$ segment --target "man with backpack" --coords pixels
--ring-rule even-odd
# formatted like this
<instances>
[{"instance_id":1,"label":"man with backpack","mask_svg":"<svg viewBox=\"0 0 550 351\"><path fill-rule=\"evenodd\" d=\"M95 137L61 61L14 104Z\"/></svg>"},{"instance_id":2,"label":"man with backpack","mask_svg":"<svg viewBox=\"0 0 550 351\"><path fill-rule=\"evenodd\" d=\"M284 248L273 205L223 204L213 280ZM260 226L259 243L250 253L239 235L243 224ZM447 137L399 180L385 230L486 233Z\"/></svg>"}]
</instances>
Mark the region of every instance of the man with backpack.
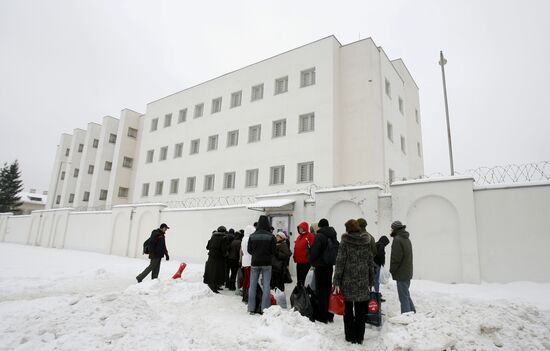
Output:
<instances>
[{"instance_id":1,"label":"man with backpack","mask_svg":"<svg viewBox=\"0 0 550 351\"><path fill-rule=\"evenodd\" d=\"M309 258L311 265L315 268L314 271L316 286L316 294L318 302L317 311L314 311L314 318L319 321L325 323L333 321L334 315L328 311L329 300L331 292L332 283L333 267L336 261L339 245L337 238L337 234L334 228L330 226L328 220L323 218L319 222L316 236L309 253Z\"/></svg>"},{"instance_id":2,"label":"man with backpack","mask_svg":"<svg viewBox=\"0 0 550 351\"><path fill-rule=\"evenodd\" d=\"M169 255L166 247L165 238L166 230L169 229L168 225L166 223L162 223L158 229L153 230L150 237L144 244L144 254L149 254L150 262L149 266L141 273L136 277L137 282L141 283L144 278L152 271L152 279L157 279L159 274L161 260L164 255L167 261L169 260Z\"/></svg>"}]
</instances>

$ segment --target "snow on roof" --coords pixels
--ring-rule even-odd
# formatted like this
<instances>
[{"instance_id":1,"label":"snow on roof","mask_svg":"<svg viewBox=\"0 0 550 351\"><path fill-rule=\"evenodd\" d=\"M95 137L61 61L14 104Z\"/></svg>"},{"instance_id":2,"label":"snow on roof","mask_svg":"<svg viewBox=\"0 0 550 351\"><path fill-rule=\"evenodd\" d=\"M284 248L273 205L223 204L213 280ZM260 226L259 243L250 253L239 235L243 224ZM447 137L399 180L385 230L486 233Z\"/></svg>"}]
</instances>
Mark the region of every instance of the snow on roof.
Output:
<instances>
[{"instance_id":1,"label":"snow on roof","mask_svg":"<svg viewBox=\"0 0 550 351\"><path fill-rule=\"evenodd\" d=\"M419 184L435 182L453 181L468 180L474 181L474 178L470 176L447 176L449 177L425 178L412 180L398 181L391 183L391 186L407 185L412 184Z\"/></svg>"},{"instance_id":2,"label":"snow on roof","mask_svg":"<svg viewBox=\"0 0 550 351\"><path fill-rule=\"evenodd\" d=\"M279 208L282 207L295 203L295 199L286 199L282 198L284 199L272 199L260 200L255 203L251 204L246 207L249 209L257 210L261 210L265 211L265 209Z\"/></svg>"},{"instance_id":3,"label":"snow on roof","mask_svg":"<svg viewBox=\"0 0 550 351\"><path fill-rule=\"evenodd\" d=\"M22 202L31 203L35 203L44 204L44 206L47 202L47 195L45 195L34 193L26 192L22 192L17 195L21 197Z\"/></svg>"}]
</instances>

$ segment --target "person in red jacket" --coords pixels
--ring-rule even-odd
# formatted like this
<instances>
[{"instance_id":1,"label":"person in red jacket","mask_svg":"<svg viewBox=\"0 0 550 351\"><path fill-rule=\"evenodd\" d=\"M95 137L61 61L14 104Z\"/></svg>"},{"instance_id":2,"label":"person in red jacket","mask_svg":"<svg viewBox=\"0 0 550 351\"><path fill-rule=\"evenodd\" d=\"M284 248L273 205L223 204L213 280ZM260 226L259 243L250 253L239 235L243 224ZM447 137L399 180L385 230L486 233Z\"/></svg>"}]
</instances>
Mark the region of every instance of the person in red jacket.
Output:
<instances>
[{"instance_id":1,"label":"person in red jacket","mask_svg":"<svg viewBox=\"0 0 550 351\"><path fill-rule=\"evenodd\" d=\"M313 243L314 239L314 235L309 232L309 226L307 222L302 222L297 226L298 233L298 237L295 242L293 258L297 265L297 283L303 285L304 285L307 274L311 266L309 261L308 254L309 249Z\"/></svg>"}]
</instances>

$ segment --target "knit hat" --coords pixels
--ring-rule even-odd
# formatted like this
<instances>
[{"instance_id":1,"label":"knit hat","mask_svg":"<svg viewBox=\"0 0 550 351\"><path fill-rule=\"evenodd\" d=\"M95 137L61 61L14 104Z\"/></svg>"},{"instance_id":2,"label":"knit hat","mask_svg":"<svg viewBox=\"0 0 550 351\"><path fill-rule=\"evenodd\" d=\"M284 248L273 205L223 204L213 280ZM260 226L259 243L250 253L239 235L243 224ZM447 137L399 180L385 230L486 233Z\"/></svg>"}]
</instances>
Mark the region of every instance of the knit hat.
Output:
<instances>
[{"instance_id":1,"label":"knit hat","mask_svg":"<svg viewBox=\"0 0 550 351\"><path fill-rule=\"evenodd\" d=\"M399 221L395 221L391 224L391 228L393 231L403 228L407 227L404 225Z\"/></svg>"},{"instance_id":2,"label":"knit hat","mask_svg":"<svg viewBox=\"0 0 550 351\"><path fill-rule=\"evenodd\" d=\"M271 225L269 222L269 218L267 216L263 215L261 215L258 220L257 229L258 230L263 230L270 231Z\"/></svg>"},{"instance_id":3,"label":"knit hat","mask_svg":"<svg viewBox=\"0 0 550 351\"><path fill-rule=\"evenodd\" d=\"M357 218L357 221L359 225L362 228L360 229L365 229L367 225L367 221L363 218L359 218L358 220Z\"/></svg>"},{"instance_id":4,"label":"knit hat","mask_svg":"<svg viewBox=\"0 0 550 351\"><path fill-rule=\"evenodd\" d=\"M327 219L324 218L319 221L318 225L320 228L323 227L328 227L329 225L329 223Z\"/></svg>"},{"instance_id":5,"label":"knit hat","mask_svg":"<svg viewBox=\"0 0 550 351\"><path fill-rule=\"evenodd\" d=\"M223 226L219 226L217 230L218 232L223 233L227 231L225 227Z\"/></svg>"},{"instance_id":6,"label":"knit hat","mask_svg":"<svg viewBox=\"0 0 550 351\"><path fill-rule=\"evenodd\" d=\"M287 238L285 233L281 231L277 232L276 235L277 237L281 237L282 239L286 240Z\"/></svg>"}]
</instances>

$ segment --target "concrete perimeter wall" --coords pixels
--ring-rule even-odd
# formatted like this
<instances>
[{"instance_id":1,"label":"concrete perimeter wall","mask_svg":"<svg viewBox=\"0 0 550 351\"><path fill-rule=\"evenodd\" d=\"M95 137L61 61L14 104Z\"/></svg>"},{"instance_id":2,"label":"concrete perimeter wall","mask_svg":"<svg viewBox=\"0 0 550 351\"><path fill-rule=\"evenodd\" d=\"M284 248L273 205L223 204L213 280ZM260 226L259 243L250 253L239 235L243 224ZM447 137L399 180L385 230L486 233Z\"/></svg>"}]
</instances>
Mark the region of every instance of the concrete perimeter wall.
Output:
<instances>
[{"instance_id":1,"label":"concrete perimeter wall","mask_svg":"<svg viewBox=\"0 0 550 351\"><path fill-rule=\"evenodd\" d=\"M315 222L324 217L334 226L340 237L344 230L344 222L351 218L365 217L368 222L367 230L377 238L390 233L390 225L393 220L400 220L407 225L414 251L414 279L424 279L452 283L506 282L521 281L550 282L550 257L547 253L550 243L550 230L544 220L550 217L550 182L505 186L475 187L471 178L454 177L417 181L397 182L392 185L391 193L385 193L377 186L369 186L326 189L316 192L314 202L303 194L279 194L262 196L257 200L289 199L294 200L292 207L266 209L265 212L251 210L244 206L231 206L215 208L175 209L160 204L120 205L109 211L77 212L70 208L35 211L29 216L14 216L10 213L0 213L0 241L38 246L89 251L131 257L142 257L142 243L160 223L165 222L171 227L167 235L167 245L172 259L196 263L204 262L207 256L206 245L212 231L220 225L238 230L256 221L260 214L265 213L283 221L288 217L288 230L294 233L290 240L295 240L295 226L302 221ZM387 263L391 254L390 244L387 248Z\"/></svg>"}]
</instances>

